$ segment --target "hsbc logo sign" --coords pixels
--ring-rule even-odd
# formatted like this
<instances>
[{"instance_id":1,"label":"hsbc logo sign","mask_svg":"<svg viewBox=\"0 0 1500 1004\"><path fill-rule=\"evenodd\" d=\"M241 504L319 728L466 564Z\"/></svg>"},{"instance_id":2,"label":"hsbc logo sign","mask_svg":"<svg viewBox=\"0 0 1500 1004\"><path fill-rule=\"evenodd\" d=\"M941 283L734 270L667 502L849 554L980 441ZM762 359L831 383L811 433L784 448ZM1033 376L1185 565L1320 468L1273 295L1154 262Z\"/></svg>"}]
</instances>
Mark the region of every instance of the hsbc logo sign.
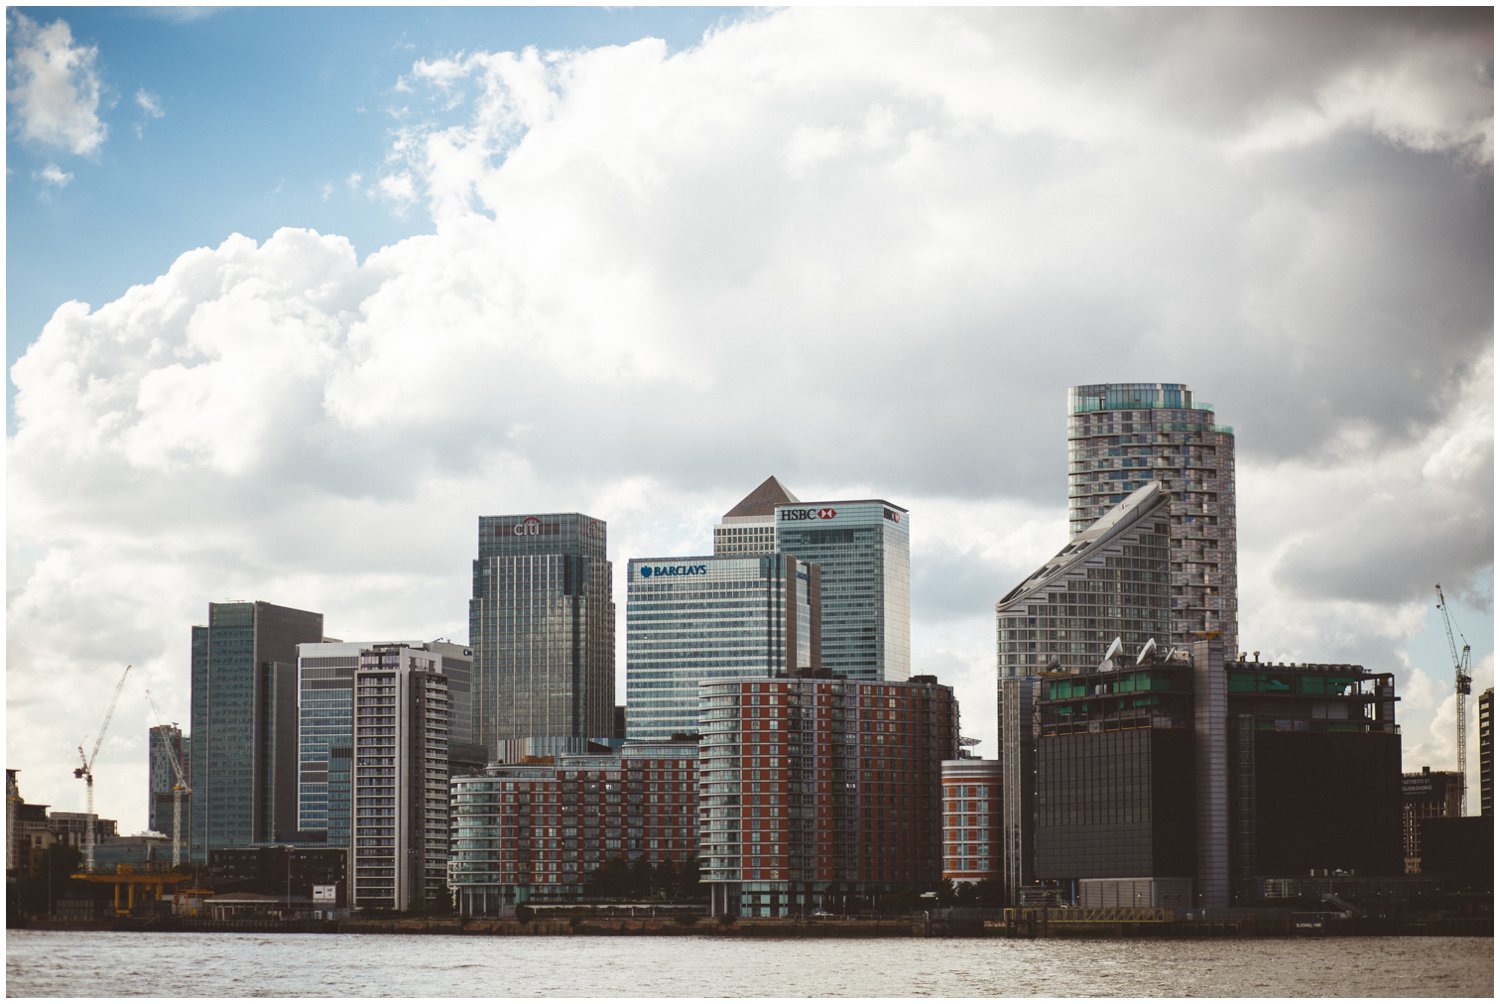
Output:
<instances>
[{"instance_id":1,"label":"hsbc logo sign","mask_svg":"<svg viewBox=\"0 0 1500 1004\"><path fill-rule=\"evenodd\" d=\"M796 509L779 509L778 518L782 521L817 520L834 519L837 515L837 510L832 507L820 507L816 508Z\"/></svg>"}]
</instances>

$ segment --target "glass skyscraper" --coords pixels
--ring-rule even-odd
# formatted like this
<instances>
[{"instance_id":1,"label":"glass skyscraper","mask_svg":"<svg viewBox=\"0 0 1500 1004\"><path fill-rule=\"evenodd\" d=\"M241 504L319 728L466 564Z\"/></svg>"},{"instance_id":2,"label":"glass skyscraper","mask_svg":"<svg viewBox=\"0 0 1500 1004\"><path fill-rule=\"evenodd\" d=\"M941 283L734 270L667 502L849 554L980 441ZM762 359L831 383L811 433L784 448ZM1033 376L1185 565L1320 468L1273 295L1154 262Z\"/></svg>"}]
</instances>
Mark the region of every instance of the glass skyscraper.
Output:
<instances>
[{"instance_id":1,"label":"glass skyscraper","mask_svg":"<svg viewBox=\"0 0 1500 1004\"><path fill-rule=\"evenodd\" d=\"M474 734L493 758L503 762L524 755L550 755L586 751L588 738L608 737L613 730L614 692L614 606L611 596L611 567L606 555L606 523L579 513L479 517L478 557L473 564L473 589L470 607L470 643L474 651L473 693Z\"/></svg>"},{"instance_id":2,"label":"glass skyscraper","mask_svg":"<svg viewBox=\"0 0 1500 1004\"><path fill-rule=\"evenodd\" d=\"M821 566L821 666L850 679L900 681L911 676L909 530L909 515L906 510L882 499L781 504L775 507L775 551Z\"/></svg>"},{"instance_id":3,"label":"glass skyscraper","mask_svg":"<svg viewBox=\"0 0 1500 1004\"><path fill-rule=\"evenodd\" d=\"M1069 492L1071 533L1080 536L1092 522L1148 482L1159 481L1170 500L1169 522L1172 615L1169 636L1157 638L1158 644L1189 645L1196 633L1217 631L1231 657L1238 651L1235 441L1232 428L1216 424L1212 405L1196 401L1187 385L1164 383L1110 383L1074 386L1068 394Z\"/></svg>"},{"instance_id":4,"label":"glass skyscraper","mask_svg":"<svg viewBox=\"0 0 1500 1004\"><path fill-rule=\"evenodd\" d=\"M817 665L819 650L819 568L783 554L736 557L635 558L628 563L627 612L626 739L661 740L698 731L700 682L769 676Z\"/></svg>"},{"instance_id":5,"label":"glass skyscraper","mask_svg":"<svg viewBox=\"0 0 1500 1004\"><path fill-rule=\"evenodd\" d=\"M210 850L293 840L297 814L297 712L296 669L298 644L323 640L323 615L257 601L210 604L208 625L192 628L190 777L193 785L190 861L206 863Z\"/></svg>"}]
</instances>

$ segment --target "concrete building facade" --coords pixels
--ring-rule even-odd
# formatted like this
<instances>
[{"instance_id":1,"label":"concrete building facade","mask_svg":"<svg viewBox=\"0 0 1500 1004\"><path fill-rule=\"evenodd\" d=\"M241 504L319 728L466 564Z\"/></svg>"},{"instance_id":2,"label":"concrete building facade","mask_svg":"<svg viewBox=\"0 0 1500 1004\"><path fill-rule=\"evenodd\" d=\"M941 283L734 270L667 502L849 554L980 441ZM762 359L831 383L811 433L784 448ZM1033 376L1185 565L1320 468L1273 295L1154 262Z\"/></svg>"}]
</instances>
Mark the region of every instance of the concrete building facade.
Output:
<instances>
[{"instance_id":1,"label":"concrete building facade","mask_svg":"<svg viewBox=\"0 0 1500 1004\"><path fill-rule=\"evenodd\" d=\"M481 517L470 607L470 643L474 651L473 696L474 735L492 758L502 761L528 755L585 752L589 738L608 737L613 727L615 610L611 596L612 570L606 555L606 523L577 512Z\"/></svg>"},{"instance_id":2,"label":"concrete building facade","mask_svg":"<svg viewBox=\"0 0 1500 1004\"><path fill-rule=\"evenodd\" d=\"M451 692L443 655L427 648L390 644L364 650L354 676L351 789L352 901L356 908L401 911L434 906L444 901L449 838L449 745L452 728Z\"/></svg>"},{"instance_id":3,"label":"concrete building facade","mask_svg":"<svg viewBox=\"0 0 1500 1004\"><path fill-rule=\"evenodd\" d=\"M626 738L632 740L668 740L674 735L697 732L700 682L774 675L819 664L820 569L783 554L724 556L630 559L627 574Z\"/></svg>"},{"instance_id":4,"label":"concrete building facade","mask_svg":"<svg viewBox=\"0 0 1500 1004\"><path fill-rule=\"evenodd\" d=\"M1169 636L1157 638L1159 644L1187 645L1196 633L1217 631L1231 660L1237 654L1237 549L1234 434L1231 428L1216 424L1213 406L1196 401L1187 385L1162 383L1109 383L1074 386L1068 392L1069 497L1071 533L1081 536L1093 522L1147 482L1160 482L1169 501L1172 620Z\"/></svg>"},{"instance_id":5,"label":"concrete building facade","mask_svg":"<svg viewBox=\"0 0 1500 1004\"><path fill-rule=\"evenodd\" d=\"M323 640L323 614L258 602L210 603L208 624L192 628L190 777L194 788L189 861L204 864L213 849L290 841L295 835L297 811L297 718L296 649L299 644Z\"/></svg>"}]
</instances>

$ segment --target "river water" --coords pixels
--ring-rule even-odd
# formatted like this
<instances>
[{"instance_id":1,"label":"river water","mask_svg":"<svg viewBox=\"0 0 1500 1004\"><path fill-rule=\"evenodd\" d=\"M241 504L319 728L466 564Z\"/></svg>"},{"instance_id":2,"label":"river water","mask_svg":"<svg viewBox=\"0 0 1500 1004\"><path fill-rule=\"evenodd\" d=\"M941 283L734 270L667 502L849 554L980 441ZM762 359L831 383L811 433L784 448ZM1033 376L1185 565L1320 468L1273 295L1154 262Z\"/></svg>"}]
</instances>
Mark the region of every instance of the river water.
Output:
<instances>
[{"instance_id":1,"label":"river water","mask_svg":"<svg viewBox=\"0 0 1500 1004\"><path fill-rule=\"evenodd\" d=\"M225 996L326 997L689 997L1276 996L1492 996L1494 940L1487 938L1363 938L1207 940L797 939L736 939L708 936L593 936L503 937L436 935L227 934L12 931L6 935L6 992L13 997Z\"/></svg>"}]
</instances>

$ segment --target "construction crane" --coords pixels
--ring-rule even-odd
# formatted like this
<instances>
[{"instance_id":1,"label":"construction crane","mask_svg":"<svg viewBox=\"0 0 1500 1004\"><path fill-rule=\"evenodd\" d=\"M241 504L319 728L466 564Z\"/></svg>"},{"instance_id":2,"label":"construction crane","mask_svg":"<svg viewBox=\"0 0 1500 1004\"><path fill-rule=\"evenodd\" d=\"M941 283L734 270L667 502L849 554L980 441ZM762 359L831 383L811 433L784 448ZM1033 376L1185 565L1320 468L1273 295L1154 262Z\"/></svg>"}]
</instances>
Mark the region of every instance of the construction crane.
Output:
<instances>
[{"instance_id":1,"label":"construction crane","mask_svg":"<svg viewBox=\"0 0 1500 1004\"><path fill-rule=\"evenodd\" d=\"M84 839L84 852L85 872L94 871L95 820L94 815L94 781L92 767L100 751L108 727L131 666L127 665L113 693L102 720L97 730L97 735L91 753L85 755L82 743L78 748L81 766L73 769L74 777L85 779L87 791L87 812Z\"/></svg>"},{"instance_id":2,"label":"construction crane","mask_svg":"<svg viewBox=\"0 0 1500 1004\"><path fill-rule=\"evenodd\" d=\"M1470 647L1462 633L1458 631L1458 638L1462 643L1461 653L1455 642L1455 632L1441 586L1437 583L1438 608L1442 613L1447 639L1455 671L1457 764L1457 772L1459 776L1460 803L1459 816L1466 815L1467 795L1466 760L1466 725L1467 719L1466 700L1472 689L1472 678L1470 674Z\"/></svg>"},{"instance_id":3,"label":"construction crane","mask_svg":"<svg viewBox=\"0 0 1500 1004\"><path fill-rule=\"evenodd\" d=\"M173 800L172 867L174 871L179 867L181 858L181 820L182 799L185 794L190 796L191 792L178 755L169 745L162 713L147 688L145 694L154 714L157 725L156 733L159 738L167 760L173 771L175 778L172 788Z\"/></svg>"}]
</instances>

